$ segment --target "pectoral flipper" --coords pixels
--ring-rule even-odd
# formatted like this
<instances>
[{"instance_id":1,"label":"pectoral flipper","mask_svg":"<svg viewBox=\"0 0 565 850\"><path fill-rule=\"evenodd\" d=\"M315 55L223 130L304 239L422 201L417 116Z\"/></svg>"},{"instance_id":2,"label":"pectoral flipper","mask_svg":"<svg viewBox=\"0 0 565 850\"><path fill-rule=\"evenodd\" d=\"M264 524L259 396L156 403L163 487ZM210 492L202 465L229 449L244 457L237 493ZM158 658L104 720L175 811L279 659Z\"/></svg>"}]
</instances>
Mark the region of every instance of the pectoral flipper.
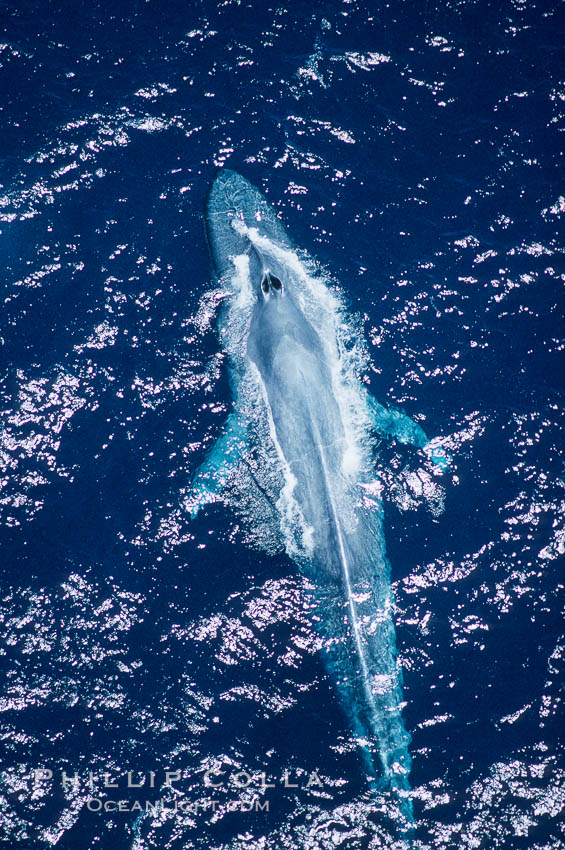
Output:
<instances>
[{"instance_id":1,"label":"pectoral flipper","mask_svg":"<svg viewBox=\"0 0 565 850\"><path fill-rule=\"evenodd\" d=\"M221 434L209 452L194 476L186 504L192 518L196 517L199 511L208 504L218 501L231 473L237 466L247 446L247 434L245 426L235 412L228 417Z\"/></svg>"}]
</instances>

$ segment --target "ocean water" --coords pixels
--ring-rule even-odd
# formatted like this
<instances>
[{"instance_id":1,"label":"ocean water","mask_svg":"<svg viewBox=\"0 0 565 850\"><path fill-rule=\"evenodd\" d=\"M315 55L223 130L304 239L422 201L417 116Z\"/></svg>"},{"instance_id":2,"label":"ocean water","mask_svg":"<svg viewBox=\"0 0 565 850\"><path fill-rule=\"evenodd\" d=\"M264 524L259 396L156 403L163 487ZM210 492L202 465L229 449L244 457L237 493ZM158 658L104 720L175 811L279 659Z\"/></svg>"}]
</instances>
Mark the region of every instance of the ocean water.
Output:
<instances>
[{"instance_id":1,"label":"ocean water","mask_svg":"<svg viewBox=\"0 0 565 850\"><path fill-rule=\"evenodd\" d=\"M448 448L453 464L434 490L416 451L383 443L379 454L387 544L395 591L398 652L404 678L404 721L410 733L417 848L505 848L551 850L565 847L562 674L565 655L562 567L565 550L563 408L563 138L565 107L559 4L529 2L365 3L167 2L132 0L121 4L6 0L1 9L0 245L4 273L0 333L0 548L1 552L0 843L21 850L203 848L244 850L407 847L371 801L350 731L321 660L298 573L285 554L255 546L229 509L218 503L192 521L183 506L195 470L220 430L232 403L226 364L215 330L218 301L204 234L203 199L218 167L237 169L267 195L297 245L307 250L340 293L370 353L364 380L380 402L402 408ZM205 787L206 770L222 787Z\"/></svg>"}]
</instances>

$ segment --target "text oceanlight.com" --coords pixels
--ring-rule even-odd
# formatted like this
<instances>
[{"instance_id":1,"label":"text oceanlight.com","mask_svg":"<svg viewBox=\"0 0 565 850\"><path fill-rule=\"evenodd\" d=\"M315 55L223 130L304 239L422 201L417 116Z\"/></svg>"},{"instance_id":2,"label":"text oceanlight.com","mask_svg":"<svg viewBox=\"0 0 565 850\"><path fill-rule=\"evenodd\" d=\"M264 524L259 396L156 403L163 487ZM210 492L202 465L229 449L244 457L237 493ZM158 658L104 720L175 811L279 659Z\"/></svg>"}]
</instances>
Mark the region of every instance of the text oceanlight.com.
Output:
<instances>
[{"instance_id":1,"label":"text oceanlight.com","mask_svg":"<svg viewBox=\"0 0 565 850\"><path fill-rule=\"evenodd\" d=\"M269 800L233 800L223 804L218 800L206 800L194 802L186 800L167 800L163 799L153 800L105 800L95 797L87 800L86 804L89 811L110 813L115 812L125 813L138 812L146 812L154 814L164 812L189 814L197 814L201 812L215 812L221 808L230 811L248 812L257 811L269 812L270 808Z\"/></svg>"}]
</instances>

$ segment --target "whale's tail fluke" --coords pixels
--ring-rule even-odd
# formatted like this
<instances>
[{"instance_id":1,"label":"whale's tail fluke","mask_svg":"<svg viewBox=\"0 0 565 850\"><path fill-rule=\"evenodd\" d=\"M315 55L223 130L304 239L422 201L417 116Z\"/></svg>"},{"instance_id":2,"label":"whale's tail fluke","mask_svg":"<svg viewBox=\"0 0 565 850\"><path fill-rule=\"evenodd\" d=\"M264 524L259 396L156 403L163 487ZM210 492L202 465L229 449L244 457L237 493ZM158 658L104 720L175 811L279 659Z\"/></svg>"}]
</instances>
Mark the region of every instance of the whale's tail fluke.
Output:
<instances>
[{"instance_id":1,"label":"whale's tail fluke","mask_svg":"<svg viewBox=\"0 0 565 850\"><path fill-rule=\"evenodd\" d=\"M390 601L381 589L388 585L388 581L370 581L357 574L346 588L336 585L322 589L319 584L309 585L317 628L324 640L325 649L324 656L325 665L335 682L340 700L347 715L366 771L368 784L380 795L387 794L393 818L402 834L407 837L414 832L415 822L409 776L411 767L410 738L402 717L402 675L395 653L395 633ZM388 572L388 563L381 557L379 563L373 562L372 568Z\"/></svg>"}]
</instances>

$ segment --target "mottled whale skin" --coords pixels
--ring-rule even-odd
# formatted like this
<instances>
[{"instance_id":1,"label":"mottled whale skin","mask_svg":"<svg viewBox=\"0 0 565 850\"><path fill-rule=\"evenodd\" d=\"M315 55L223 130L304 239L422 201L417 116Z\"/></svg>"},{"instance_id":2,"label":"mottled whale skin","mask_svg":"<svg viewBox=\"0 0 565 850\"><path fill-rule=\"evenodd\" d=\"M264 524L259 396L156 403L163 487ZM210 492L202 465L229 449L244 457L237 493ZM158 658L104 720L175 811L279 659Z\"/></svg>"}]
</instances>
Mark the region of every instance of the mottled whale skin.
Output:
<instances>
[{"instance_id":1,"label":"mottled whale skin","mask_svg":"<svg viewBox=\"0 0 565 850\"><path fill-rule=\"evenodd\" d=\"M275 531L306 578L312 599L313 620L324 641L324 661L333 679L355 735L370 783L389 790L402 828L410 831L414 826L409 780L410 765L409 738L401 714L401 673L397 663L388 560L385 553L380 500L376 497L374 461L369 432L427 449L432 461L442 466L446 461L438 451L431 452L423 429L403 413L384 407L369 396L363 384L344 377L336 336L339 323L326 302L330 296L327 288L308 277L280 220L260 192L238 173L224 170L217 174L209 193L206 212L207 236L216 274L226 293L219 333L230 356L234 410L216 444L194 477L189 506L194 516L205 503L218 500L231 472L255 442L270 454L281 473L271 486L271 497L281 518ZM255 388L258 400L252 416L242 411L249 386Z\"/></svg>"}]
</instances>

